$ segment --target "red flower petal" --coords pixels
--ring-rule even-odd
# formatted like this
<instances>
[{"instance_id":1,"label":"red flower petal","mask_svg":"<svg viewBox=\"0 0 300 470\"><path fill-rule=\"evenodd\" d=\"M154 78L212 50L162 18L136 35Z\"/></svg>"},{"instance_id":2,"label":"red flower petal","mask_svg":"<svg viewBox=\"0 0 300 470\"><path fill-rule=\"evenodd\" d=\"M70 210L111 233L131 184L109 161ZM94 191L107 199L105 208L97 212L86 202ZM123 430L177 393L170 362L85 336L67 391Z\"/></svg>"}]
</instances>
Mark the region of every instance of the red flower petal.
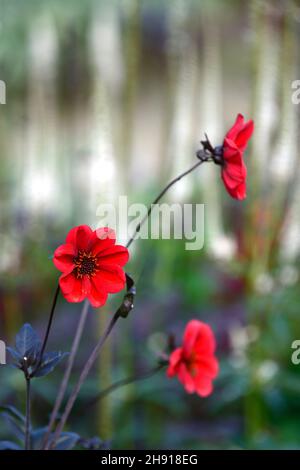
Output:
<instances>
[{"instance_id":1,"label":"red flower petal","mask_svg":"<svg viewBox=\"0 0 300 470\"><path fill-rule=\"evenodd\" d=\"M197 355L202 354L206 356L210 357L214 354L216 346L216 342L215 339L214 334L210 326L206 324L201 322L201 328L197 337L197 341L195 347L195 348Z\"/></svg>"},{"instance_id":2,"label":"red flower petal","mask_svg":"<svg viewBox=\"0 0 300 470\"><path fill-rule=\"evenodd\" d=\"M95 231L96 236L92 250L93 254L96 255L109 248L111 248L115 245L116 237L114 230L111 229L107 227L103 227L105 228L100 228Z\"/></svg>"},{"instance_id":3,"label":"red flower petal","mask_svg":"<svg viewBox=\"0 0 300 470\"><path fill-rule=\"evenodd\" d=\"M67 273L62 275L59 280L59 283L62 293L66 299L70 302L80 302L85 299L85 294L82 289L82 281L75 276L73 272L69 273Z\"/></svg>"},{"instance_id":4,"label":"red flower petal","mask_svg":"<svg viewBox=\"0 0 300 470\"><path fill-rule=\"evenodd\" d=\"M189 358L193 351L199 334L202 326L201 322L197 320L191 320L187 325L185 331L183 339L183 354L185 358Z\"/></svg>"},{"instance_id":5,"label":"red flower petal","mask_svg":"<svg viewBox=\"0 0 300 470\"><path fill-rule=\"evenodd\" d=\"M244 118L242 114L238 114L236 120L234 124L228 132L227 131L226 137L229 139L234 141L238 134L243 128L244 124Z\"/></svg>"},{"instance_id":6,"label":"red flower petal","mask_svg":"<svg viewBox=\"0 0 300 470\"><path fill-rule=\"evenodd\" d=\"M212 382L208 377L202 376L198 376L200 377L195 377L194 381L195 383L195 387L197 394L201 396L202 397L206 397L211 394L213 390Z\"/></svg>"},{"instance_id":7,"label":"red flower petal","mask_svg":"<svg viewBox=\"0 0 300 470\"><path fill-rule=\"evenodd\" d=\"M200 375L201 374L211 378L212 379L216 377L218 373L219 369L219 367L217 359L213 356L202 355L202 356L196 358L196 367Z\"/></svg>"},{"instance_id":8,"label":"red flower petal","mask_svg":"<svg viewBox=\"0 0 300 470\"><path fill-rule=\"evenodd\" d=\"M115 245L111 247L106 249L100 253L99 254L99 258L101 263L109 264L110 263L116 264L120 266L124 266L128 261L129 257L129 254L128 249L120 245Z\"/></svg>"},{"instance_id":9,"label":"red flower petal","mask_svg":"<svg viewBox=\"0 0 300 470\"><path fill-rule=\"evenodd\" d=\"M93 239L93 233L94 233L90 227L86 225L81 225L70 230L66 238L66 243L71 244L77 248L77 250L86 251L89 249L91 240Z\"/></svg>"},{"instance_id":10,"label":"red flower petal","mask_svg":"<svg viewBox=\"0 0 300 470\"><path fill-rule=\"evenodd\" d=\"M54 253L53 262L57 269L58 269L63 272L67 272L66 271L70 272L74 267L74 257L76 253L76 250L75 250L73 245L69 244L63 244L65 245L60 245L55 251Z\"/></svg>"},{"instance_id":11,"label":"red flower petal","mask_svg":"<svg viewBox=\"0 0 300 470\"><path fill-rule=\"evenodd\" d=\"M236 145L239 147L242 152L244 151L247 145L248 141L251 137L254 129L254 122L251 120L244 125L243 129L241 129L237 136L235 140Z\"/></svg>"},{"instance_id":12,"label":"red flower petal","mask_svg":"<svg viewBox=\"0 0 300 470\"><path fill-rule=\"evenodd\" d=\"M101 263L99 267L96 275L93 279L94 284L96 285L99 290L103 290L112 293L116 293L123 289L125 285L126 279L125 274L121 267L117 265Z\"/></svg>"},{"instance_id":13,"label":"red flower petal","mask_svg":"<svg viewBox=\"0 0 300 470\"><path fill-rule=\"evenodd\" d=\"M177 373L177 369L181 359L182 355L182 348L176 348L171 354L169 358L169 366L167 372L168 377L172 377L173 376Z\"/></svg>"},{"instance_id":14,"label":"red flower petal","mask_svg":"<svg viewBox=\"0 0 300 470\"><path fill-rule=\"evenodd\" d=\"M193 378L189 372L185 364L183 363L181 363L179 367L178 376L178 378L184 386L186 391L189 393L193 393L195 390L195 386Z\"/></svg>"},{"instance_id":15,"label":"red flower petal","mask_svg":"<svg viewBox=\"0 0 300 470\"><path fill-rule=\"evenodd\" d=\"M106 303L108 295L106 292L99 290L97 285L94 283L95 279L91 279L91 287L90 291L88 295L88 298L92 306L97 308L102 306Z\"/></svg>"}]
</instances>

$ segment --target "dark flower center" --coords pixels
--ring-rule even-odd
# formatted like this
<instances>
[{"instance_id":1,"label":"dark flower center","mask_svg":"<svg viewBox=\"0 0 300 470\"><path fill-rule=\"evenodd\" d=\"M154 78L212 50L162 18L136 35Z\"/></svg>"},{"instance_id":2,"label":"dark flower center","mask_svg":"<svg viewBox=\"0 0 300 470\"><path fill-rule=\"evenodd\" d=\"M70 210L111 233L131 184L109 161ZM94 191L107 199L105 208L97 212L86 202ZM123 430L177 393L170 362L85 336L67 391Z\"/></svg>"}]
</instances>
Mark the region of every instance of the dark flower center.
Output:
<instances>
[{"instance_id":1,"label":"dark flower center","mask_svg":"<svg viewBox=\"0 0 300 470\"><path fill-rule=\"evenodd\" d=\"M90 276L94 276L97 269L97 257L93 256L91 253L87 253L82 251L79 251L78 255L74 260L74 261L76 268L75 267L77 277L80 278L84 276L85 275Z\"/></svg>"}]
</instances>

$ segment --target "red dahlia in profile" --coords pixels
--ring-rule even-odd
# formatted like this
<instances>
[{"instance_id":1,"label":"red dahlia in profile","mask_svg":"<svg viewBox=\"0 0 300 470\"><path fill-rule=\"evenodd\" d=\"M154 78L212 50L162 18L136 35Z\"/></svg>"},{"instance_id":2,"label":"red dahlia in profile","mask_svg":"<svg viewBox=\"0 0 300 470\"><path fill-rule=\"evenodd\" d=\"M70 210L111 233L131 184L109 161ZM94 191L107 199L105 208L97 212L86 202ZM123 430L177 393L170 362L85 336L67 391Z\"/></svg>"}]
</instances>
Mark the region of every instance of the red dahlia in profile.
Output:
<instances>
[{"instance_id":1,"label":"red dahlia in profile","mask_svg":"<svg viewBox=\"0 0 300 470\"><path fill-rule=\"evenodd\" d=\"M209 325L197 320L191 320L187 325L184 334L182 346L174 350L169 357L169 366L167 372L168 377L172 377L176 375L185 388L188 393L196 393L203 397L207 396L213 391L212 380L218 375L218 361L214 355L215 349L215 337Z\"/></svg>"},{"instance_id":2,"label":"red dahlia in profile","mask_svg":"<svg viewBox=\"0 0 300 470\"><path fill-rule=\"evenodd\" d=\"M223 143L222 154L223 158L222 165L222 178L225 186L229 194L234 198L241 200L246 197L246 182L247 170L243 160L243 154L254 129L254 124L252 120L244 123L244 117L240 114L238 114L235 123L226 135Z\"/></svg>"},{"instance_id":3,"label":"red dahlia in profile","mask_svg":"<svg viewBox=\"0 0 300 470\"><path fill-rule=\"evenodd\" d=\"M126 279L125 274L122 268L127 262L129 258L129 254L127 248L115 244L116 241L115 232L108 228L103 228L93 231L88 225L81 225L70 230L66 238L65 244L61 245L55 250L53 261L56 267L63 273L60 277L59 284L62 292L67 301L72 302L81 302L87 297L93 307L99 307L105 304L109 293L116 293L124 288Z\"/></svg>"}]
</instances>

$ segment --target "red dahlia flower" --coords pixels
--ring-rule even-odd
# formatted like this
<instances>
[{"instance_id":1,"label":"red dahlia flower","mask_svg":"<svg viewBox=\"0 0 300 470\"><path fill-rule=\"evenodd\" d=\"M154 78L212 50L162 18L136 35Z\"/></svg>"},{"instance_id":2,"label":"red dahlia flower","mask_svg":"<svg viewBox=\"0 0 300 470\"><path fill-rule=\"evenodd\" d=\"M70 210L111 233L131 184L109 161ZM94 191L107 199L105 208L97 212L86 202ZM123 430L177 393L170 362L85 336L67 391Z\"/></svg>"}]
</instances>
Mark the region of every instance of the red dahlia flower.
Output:
<instances>
[{"instance_id":1,"label":"red dahlia flower","mask_svg":"<svg viewBox=\"0 0 300 470\"><path fill-rule=\"evenodd\" d=\"M235 124L232 127L227 133L223 143L223 155L222 178L225 186L229 194L234 198L241 200L246 197L246 182L247 170L243 160L243 154L254 129L254 124L252 120L245 123L244 118L241 114L238 114Z\"/></svg>"},{"instance_id":2,"label":"red dahlia flower","mask_svg":"<svg viewBox=\"0 0 300 470\"><path fill-rule=\"evenodd\" d=\"M60 246L55 250L53 262L57 268L63 273L58 281L62 292L67 301L72 302L80 302L87 297L93 307L99 307L105 304L109 293L116 293L124 288L126 279L125 274L122 268L127 262L129 258L129 254L127 248L119 245L115 245L115 232L108 228L102 228L94 231L88 225L82 225L71 229L66 238L66 243Z\"/></svg>"},{"instance_id":3,"label":"red dahlia flower","mask_svg":"<svg viewBox=\"0 0 300 470\"><path fill-rule=\"evenodd\" d=\"M206 324L197 320L191 320L186 327L183 339L183 345L172 352L169 358L169 366L167 372L168 377L178 376L179 381L183 384L188 393L196 392L199 396L206 397L213 391L212 380L218 375L218 361L214 355L215 347L215 340L214 335L210 327Z\"/></svg>"}]
</instances>

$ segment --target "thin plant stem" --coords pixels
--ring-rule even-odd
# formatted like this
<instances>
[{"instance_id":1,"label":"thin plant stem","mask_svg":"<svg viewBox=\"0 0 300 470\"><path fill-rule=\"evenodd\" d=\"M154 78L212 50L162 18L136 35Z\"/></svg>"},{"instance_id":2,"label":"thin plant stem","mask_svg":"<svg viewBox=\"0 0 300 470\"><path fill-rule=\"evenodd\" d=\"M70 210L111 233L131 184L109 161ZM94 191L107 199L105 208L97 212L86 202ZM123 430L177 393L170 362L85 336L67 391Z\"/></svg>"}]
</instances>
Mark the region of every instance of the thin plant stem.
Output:
<instances>
[{"instance_id":1,"label":"thin plant stem","mask_svg":"<svg viewBox=\"0 0 300 470\"><path fill-rule=\"evenodd\" d=\"M148 209L147 213L142 220L137 226L132 236L127 243L126 247L128 248L132 243L134 240L136 235L140 230L151 214L154 206L157 204L166 193L174 184L193 171L203 163L208 160L204 159L200 159L198 162L189 169L177 177L172 180L159 194L150 205Z\"/></svg>"},{"instance_id":2,"label":"thin plant stem","mask_svg":"<svg viewBox=\"0 0 300 470\"><path fill-rule=\"evenodd\" d=\"M30 377L26 377L26 408L25 429L25 450L30 450L31 444L31 415L31 381Z\"/></svg>"},{"instance_id":3,"label":"thin plant stem","mask_svg":"<svg viewBox=\"0 0 300 470\"><path fill-rule=\"evenodd\" d=\"M59 284L58 284L55 292L50 313L47 327L42 345L39 357L39 360L34 370L31 374L31 377L34 377L35 372L37 371L41 364L43 357L47 344L52 324L54 316L56 306L58 297L60 290Z\"/></svg>"},{"instance_id":4,"label":"thin plant stem","mask_svg":"<svg viewBox=\"0 0 300 470\"><path fill-rule=\"evenodd\" d=\"M139 375L133 376L128 377L124 379L121 379L103 390L89 401L81 408L77 414L77 416L81 416L86 410L88 408L93 406L106 396L118 389L122 387L138 381L144 380L152 377L164 367L165 367L166 363L161 363L151 369Z\"/></svg>"},{"instance_id":5,"label":"thin plant stem","mask_svg":"<svg viewBox=\"0 0 300 470\"><path fill-rule=\"evenodd\" d=\"M52 441L50 438L51 444L48 443L45 450L52 449L60 435L67 420L83 384L86 379L100 352L112 330L120 315L117 312L112 318L107 327L104 333L100 338L92 352L83 368L79 378L71 394L67 403L63 414L59 422L55 432Z\"/></svg>"},{"instance_id":6,"label":"thin plant stem","mask_svg":"<svg viewBox=\"0 0 300 470\"><path fill-rule=\"evenodd\" d=\"M57 415L60 408L65 395L69 380L70 376L74 363L76 355L82 335L86 321L89 308L89 302L86 300L81 311L80 317L71 349L70 355L68 361L60 387L57 395L54 407L52 411L48 426L47 431L43 440L43 449L47 444L48 440L54 424L57 418Z\"/></svg>"}]
</instances>

